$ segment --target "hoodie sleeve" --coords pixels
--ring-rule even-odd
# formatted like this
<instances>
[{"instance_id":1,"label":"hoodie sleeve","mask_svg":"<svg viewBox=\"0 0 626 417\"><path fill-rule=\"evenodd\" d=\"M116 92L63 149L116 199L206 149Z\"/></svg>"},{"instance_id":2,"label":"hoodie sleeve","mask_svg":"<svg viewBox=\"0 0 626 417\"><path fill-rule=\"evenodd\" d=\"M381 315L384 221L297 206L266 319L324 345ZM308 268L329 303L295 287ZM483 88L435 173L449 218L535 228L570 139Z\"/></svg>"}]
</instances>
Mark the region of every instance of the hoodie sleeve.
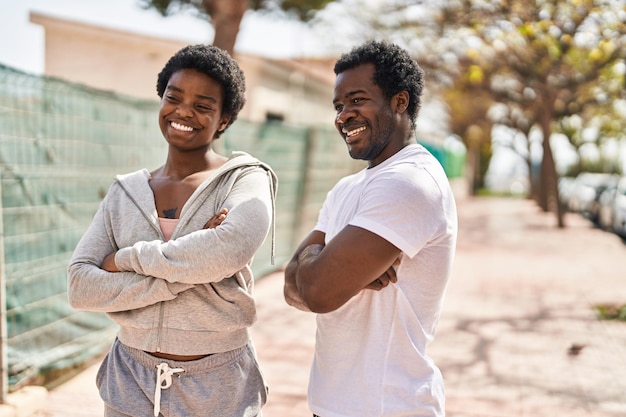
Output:
<instances>
[{"instance_id":1,"label":"hoodie sleeve","mask_svg":"<svg viewBox=\"0 0 626 417\"><path fill-rule=\"evenodd\" d=\"M229 212L223 223L216 228L198 230L168 242L156 241L140 241L129 247L120 249L114 258L119 270L135 272L142 275L154 276L175 283L197 284L215 282L231 276L249 264L266 237L272 220L274 199L271 173L260 167L246 170L237 178L225 200L223 207L228 208Z\"/></svg>"},{"instance_id":2,"label":"hoodie sleeve","mask_svg":"<svg viewBox=\"0 0 626 417\"><path fill-rule=\"evenodd\" d=\"M68 269L68 284L67 288L69 304L74 308L82 310L106 312L115 312L141 308L159 302L176 298L177 294L194 286L180 283L173 284L160 279L131 272L110 273L100 268L101 263L105 256L117 249L109 236L105 213L107 201L111 192L109 192L101 204L86 232L77 245L72 256Z\"/></svg>"}]
</instances>

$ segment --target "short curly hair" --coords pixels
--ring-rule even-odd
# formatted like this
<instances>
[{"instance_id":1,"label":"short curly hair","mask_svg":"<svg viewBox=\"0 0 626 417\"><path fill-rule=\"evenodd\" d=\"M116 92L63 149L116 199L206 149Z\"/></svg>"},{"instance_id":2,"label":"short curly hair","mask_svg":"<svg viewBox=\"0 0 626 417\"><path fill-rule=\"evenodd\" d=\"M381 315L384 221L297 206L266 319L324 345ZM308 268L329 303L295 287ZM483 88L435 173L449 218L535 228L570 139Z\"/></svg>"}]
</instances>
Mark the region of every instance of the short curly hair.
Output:
<instances>
[{"instance_id":1,"label":"short curly hair","mask_svg":"<svg viewBox=\"0 0 626 417\"><path fill-rule=\"evenodd\" d=\"M424 72L417 62L411 58L408 52L397 45L384 41L375 41L371 40L353 48L350 52L344 54L339 58L334 67L335 75L364 64L374 64L375 70L372 81L381 88L385 97L389 100L400 91L407 91L409 95L409 102L408 111L411 121L412 128L415 129L417 116L421 107L421 98L424 86Z\"/></svg>"},{"instance_id":2,"label":"short curly hair","mask_svg":"<svg viewBox=\"0 0 626 417\"><path fill-rule=\"evenodd\" d=\"M159 97L162 98L171 76L176 72L183 69L193 69L205 74L219 82L223 88L223 104L222 113L230 116L230 121L224 130L216 132L215 138L219 137L236 119L245 102L245 77L237 62L226 52L216 46L203 44L197 44L184 47L171 57L158 75L156 89Z\"/></svg>"}]
</instances>

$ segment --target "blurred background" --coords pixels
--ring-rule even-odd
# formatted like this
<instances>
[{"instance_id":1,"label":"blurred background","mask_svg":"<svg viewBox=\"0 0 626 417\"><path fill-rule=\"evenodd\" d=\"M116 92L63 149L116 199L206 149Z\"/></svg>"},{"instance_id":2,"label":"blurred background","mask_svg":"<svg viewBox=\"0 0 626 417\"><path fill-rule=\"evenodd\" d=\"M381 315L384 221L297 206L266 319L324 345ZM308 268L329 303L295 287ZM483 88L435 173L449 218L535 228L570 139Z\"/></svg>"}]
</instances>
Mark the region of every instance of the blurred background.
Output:
<instances>
[{"instance_id":1,"label":"blurred background","mask_svg":"<svg viewBox=\"0 0 626 417\"><path fill-rule=\"evenodd\" d=\"M325 193L337 179L362 167L349 159L332 123L333 65L340 54L366 39L387 39L407 48L425 70L427 87L415 135L443 164L459 200L491 195L530 201L551 218L554 229L566 229L568 212L585 218L602 231L626 239L626 7L621 0L480 1L342 0L110 0L105 2L70 0L0 0L0 253L1 399L29 384L53 384L106 350L116 330L104 315L73 311L66 303L65 270L74 246L88 225L115 174L161 165L166 149L157 124L156 76L169 57L187 43L212 43L232 53L244 71L247 84L247 103L236 122L218 143L218 151L244 150L269 163L278 172L277 265L270 265L267 242L253 263L257 279L280 268L314 222Z\"/></svg>"}]
</instances>

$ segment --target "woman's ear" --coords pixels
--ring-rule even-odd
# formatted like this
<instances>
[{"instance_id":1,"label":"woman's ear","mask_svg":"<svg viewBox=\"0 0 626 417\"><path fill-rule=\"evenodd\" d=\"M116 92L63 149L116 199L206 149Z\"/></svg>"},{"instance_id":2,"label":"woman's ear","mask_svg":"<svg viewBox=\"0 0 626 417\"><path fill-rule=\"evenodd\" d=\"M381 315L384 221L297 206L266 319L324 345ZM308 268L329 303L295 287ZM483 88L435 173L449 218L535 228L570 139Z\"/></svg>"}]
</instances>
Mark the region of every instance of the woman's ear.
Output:
<instances>
[{"instance_id":1,"label":"woman's ear","mask_svg":"<svg viewBox=\"0 0 626 417\"><path fill-rule=\"evenodd\" d=\"M220 125L218 129L219 132L223 132L226 128L231 119L231 117L229 116L224 116L220 122Z\"/></svg>"}]
</instances>

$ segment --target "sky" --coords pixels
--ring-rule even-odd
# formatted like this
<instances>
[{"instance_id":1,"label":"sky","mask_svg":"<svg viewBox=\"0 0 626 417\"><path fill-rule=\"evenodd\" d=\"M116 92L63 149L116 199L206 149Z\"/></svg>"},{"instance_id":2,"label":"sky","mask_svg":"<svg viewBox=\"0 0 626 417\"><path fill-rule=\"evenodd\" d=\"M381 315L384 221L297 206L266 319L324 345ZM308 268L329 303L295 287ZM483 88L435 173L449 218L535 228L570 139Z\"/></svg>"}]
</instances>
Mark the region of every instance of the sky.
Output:
<instances>
[{"instance_id":1,"label":"sky","mask_svg":"<svg viewBox=\"0 0 626 417\"><path fill-rule=\"evenodd\" d=\"M42 74L44 63L44 31L42 27L29 22L29 13L33 11L60 18L153 36L193 43L212 43L213 29L209 23L191 15L190 13L163 18L156 11L140 9L136 0L0 0L0 63L29 73ZM319 34L315 34L303 24L295 22L280 21L248 12L242 22L235 50L237 52L256 54L272 58L280 58L300 56L304 53L314 56L329 54Z\"/></svg>"}]
</instances>

